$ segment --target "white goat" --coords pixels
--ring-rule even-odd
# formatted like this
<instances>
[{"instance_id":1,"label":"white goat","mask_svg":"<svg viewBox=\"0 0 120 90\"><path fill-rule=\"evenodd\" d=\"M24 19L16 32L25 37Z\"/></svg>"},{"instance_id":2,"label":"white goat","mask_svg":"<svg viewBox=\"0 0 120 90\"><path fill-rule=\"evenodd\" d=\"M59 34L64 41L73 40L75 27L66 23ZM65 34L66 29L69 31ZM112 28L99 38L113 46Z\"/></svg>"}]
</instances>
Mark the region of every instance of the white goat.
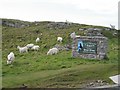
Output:
<instances>
[{"instance_id":1,"label":"white goat","mask_svg":"<svg viewBox=\"0 0 120 90\"><path fill-rule=\"evenodd\" d=\"M36 43L40 41L40 38L37 38L36 41Z\"/></svg>"},{"instance_id":2,"label":"white goat","mask_svg":"<svg viewBox=\"0 0 120 90\"><path fill-rule=\"evenodd\" d=\"M62 42L63 38L62 37L58 37L57 40L58 42Z\"/></svg>"},{"instance_id":3,"label":"white goat","mask_svg":"<svg viewBox=\"0 0 120 90\"><path fill-rule=\"evenodd\" d=\"M76 38L76 36L75 32L74 32L70 34L70 36L72 39Z\"/></svg>"},{"instance_id":4,"label":"white goat","mask_svg":"<svg viewBox=\"0 0 120 90\"><path fill-rule=\"evenodd\" d=\"M33 47L35 45L33 44L27 44L26 46L28 49Z\"/></svg>"},{"instance_id":5,"label":"white goat","mask_svg":"<svg viewBox=\"0 0 120 90\"><path fill-rule=\"evenodd\" d=\"M38 51L40 47L38 45L34 45L31 49L33 50L37 50Z\"/></svg>"},{"instance_id":6,"label":"white goat","mask_svg":"<svg viewBox=\"0 0 120 90\"><path fill-rule=\"evenodd\" d=\"M20 53L27 52L28 52L28 50L27 46L23 47L17 46L17 48L18 48Z\"/></svg>"},{"instance_id":7,"label":"white goat","mask_svg":"<svg viewBox=\"0 0 120 90\"><path fill-rule=\"evenodd\" d=\"M115 25L111 25L110 23L110 27L113 29L115 29Z\"/></svg>"},{"instance_id":8,"label":"white goat","mask_svg":"<svg viewBox=\"0 0 120 90\"><path fill-rule=\"evenodd\" d=\"M10 64L14 61L15 57L15 56L13 52L9 52L11 53L7 56L7 64Z\"/></svg>"},{"instance_id":9,"label":"white goat","mask_svg":"<svg viewBox=\"0 0 120 90\"><path fill-rule=\"evenodd\" d=\"M57 54L59 50L56 48L51 48L53 49L49 49L49 52L48 50L47 55L52 55Z\"/></svg>"}]
</instances>

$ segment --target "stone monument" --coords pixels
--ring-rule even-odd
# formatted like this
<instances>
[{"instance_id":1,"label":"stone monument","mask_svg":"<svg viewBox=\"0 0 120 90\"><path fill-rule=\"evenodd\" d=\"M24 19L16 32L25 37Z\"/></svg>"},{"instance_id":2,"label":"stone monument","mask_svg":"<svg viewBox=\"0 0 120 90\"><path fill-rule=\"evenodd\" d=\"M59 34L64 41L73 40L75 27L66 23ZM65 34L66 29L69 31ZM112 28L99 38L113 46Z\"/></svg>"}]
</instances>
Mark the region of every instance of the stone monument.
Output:
<instances>
[{"instance_id":1,"label":"stone monument","mask_svg":"<svg viewBox=\"0 0 120 90\"><path fill-rule=\"evenodd\" d=\"M100 59L98 60L104 59L107 55L108 40L108 38L107 37L99 36L77 36L77 37L73 39L72 46L72 56L75 57L85 58L88 59L86 58L91 59Z\"/></svg>"}]
</instances>

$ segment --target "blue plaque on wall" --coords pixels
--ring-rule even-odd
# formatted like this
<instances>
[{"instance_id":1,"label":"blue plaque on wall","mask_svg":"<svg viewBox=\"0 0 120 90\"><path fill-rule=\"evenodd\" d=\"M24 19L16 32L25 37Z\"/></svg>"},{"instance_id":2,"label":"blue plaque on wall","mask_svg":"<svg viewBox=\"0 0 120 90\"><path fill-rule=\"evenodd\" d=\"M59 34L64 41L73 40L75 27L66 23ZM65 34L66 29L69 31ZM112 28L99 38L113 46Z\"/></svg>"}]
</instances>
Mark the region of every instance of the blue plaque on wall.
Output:
<instances>
[{"instance_id":1,"label":"blue plaque on wall","mask_svg":"<svg viewBox=\"0 0 120 90\"><path fill-rule=\"evenodd\" d=\"M78 41L78 53L89 54L96 54L97 52L97 42L87 41Z\"/></svg>"}]
</instances>

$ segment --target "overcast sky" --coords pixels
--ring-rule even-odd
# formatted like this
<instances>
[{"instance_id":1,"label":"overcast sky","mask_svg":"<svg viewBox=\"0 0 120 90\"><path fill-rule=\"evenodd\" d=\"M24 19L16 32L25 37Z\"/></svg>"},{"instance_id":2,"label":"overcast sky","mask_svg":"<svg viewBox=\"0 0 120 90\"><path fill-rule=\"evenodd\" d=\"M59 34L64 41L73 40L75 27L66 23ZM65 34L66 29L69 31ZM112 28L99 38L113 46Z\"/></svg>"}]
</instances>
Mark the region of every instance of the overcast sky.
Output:
<instances>
[{"instance_id":1,"label":"overcast sky","mask_svg":"<svg viewBox=\"0 0 120 90\"><path fill-rule=\"evenodd\" d=\"M0 18L17 19L28 21L61 21L65 22L66 20L71 22L85 24L97 25L108 26L109 28L110 24L115 25L116 29L118 28L118 4L119 0L0 0L0 9L1 13L0 14Z\"/></svg>"}]
</instances>

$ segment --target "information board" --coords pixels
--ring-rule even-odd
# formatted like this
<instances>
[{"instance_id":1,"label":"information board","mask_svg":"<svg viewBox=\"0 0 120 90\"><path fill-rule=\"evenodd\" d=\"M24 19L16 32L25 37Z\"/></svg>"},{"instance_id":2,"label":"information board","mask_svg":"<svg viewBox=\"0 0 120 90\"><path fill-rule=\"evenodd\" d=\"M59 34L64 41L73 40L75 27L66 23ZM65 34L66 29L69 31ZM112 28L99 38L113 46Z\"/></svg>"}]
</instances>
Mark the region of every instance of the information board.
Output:
<instances>
[{"instance_id":1,"label":"information board","mask_svg":"<svg viewBox=\"0 0 120 90\"><path fill-rule=\"evenodd\" d=\"M97 42L90 41L78 41L78 45L79 46L79 44L82 42L82 47L80 47L82 48L78 47L78 50L79 53L88 54L96 54L97 52Z\"/></svg>"}]
</instances>

